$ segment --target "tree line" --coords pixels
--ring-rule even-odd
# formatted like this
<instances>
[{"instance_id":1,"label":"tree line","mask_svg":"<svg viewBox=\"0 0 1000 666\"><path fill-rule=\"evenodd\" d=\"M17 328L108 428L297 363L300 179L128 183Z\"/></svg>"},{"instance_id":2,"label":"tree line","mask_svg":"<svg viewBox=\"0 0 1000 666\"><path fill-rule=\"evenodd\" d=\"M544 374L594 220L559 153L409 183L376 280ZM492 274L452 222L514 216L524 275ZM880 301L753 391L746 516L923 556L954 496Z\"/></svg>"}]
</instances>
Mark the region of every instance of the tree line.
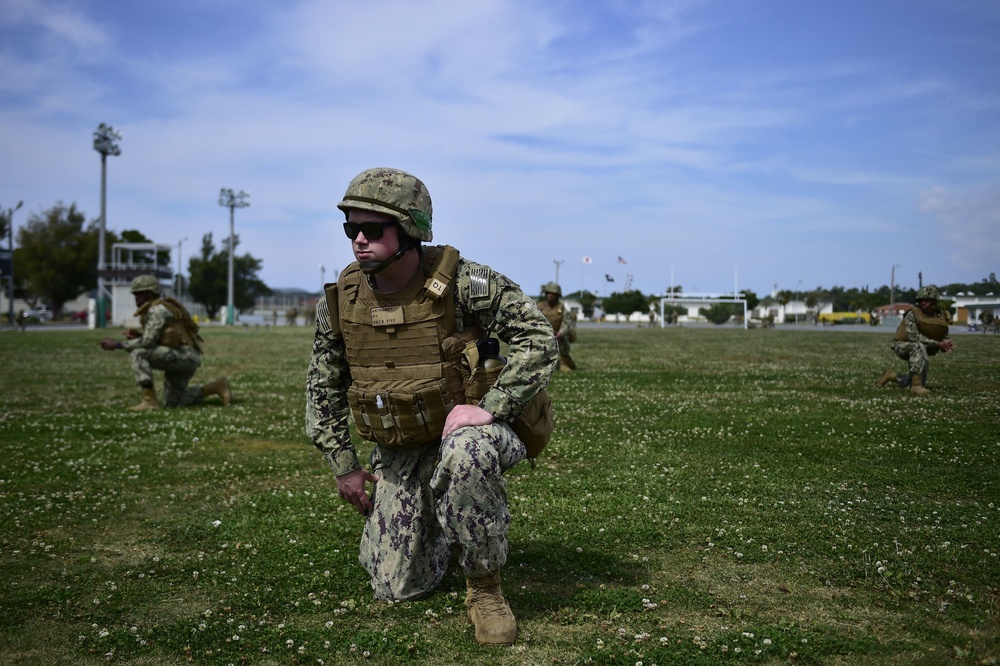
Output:
<instances>
[{"instance_id":1,"label":"tree line","mask_svg":"<svg viewBox=\"0 0 1000 666\"><path fill-rule=\"evenodd\" d=\"M96 293L100 227L100 219L87 222L85 214L74 204L67 206L60 202L51 208L31 215L24 226L16 230L16 246L13 253L15 286L15 296L33 303L46 303L52 310L55 319L61 319L65 304L88 292ZM210 318L215 318L228 301L228 236L216 249L211 232L203 235L200 253L189 258L188 269L189 279L184 284L184 290L194 302L202 304ZM234 306L239 310L252 309L258 298L272 291L258 276L264 262L248 254L240 255L234 253L240 242L236 234L233 239ZM153 242L137 229L126 229L119 234L112 230L105 230L105 262L110 263L112 245L119 242L146 243ZM171 254L169 250L160 250L154 258L152 251L132 253L133 263L171 267ZM11 221L0 215L0 238L7 238Z\"/></svg>"}]
</instances>

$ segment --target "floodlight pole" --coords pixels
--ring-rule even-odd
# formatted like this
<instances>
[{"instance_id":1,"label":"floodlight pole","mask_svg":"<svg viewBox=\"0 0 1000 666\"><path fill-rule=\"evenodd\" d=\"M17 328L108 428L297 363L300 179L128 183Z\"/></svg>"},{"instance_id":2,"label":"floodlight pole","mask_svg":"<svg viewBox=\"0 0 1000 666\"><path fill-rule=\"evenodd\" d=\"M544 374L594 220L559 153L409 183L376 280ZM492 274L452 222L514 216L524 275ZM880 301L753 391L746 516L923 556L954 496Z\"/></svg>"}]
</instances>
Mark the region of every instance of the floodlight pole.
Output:
<instances>
[{"instance_id":1,"label":"floodlight pole","mask_svg":"<svg viewBox=\"0 0 1000 666\"><path fill-rule=\"evenodd\" d=\"M121 135L109 125L101 123L93 135L93 148L101 154L101 213L100 218L97 274L96 309L96 328L104 328L106 324L104 301L105 288L104 284L105 262L106 198L106 164L108 155L120 156L121 150L117 143L121 139Z\"/></svg>"},{"instance_id":2,"label":"floodlight pole","mask_svg":"<svg viewBox=\"0 0 1000 666\"><path fill-rule=\"evenodd\" d=\"M555 281L558 286L559 283L559 273L561 264L565 262L565 260L553 260L555 267Z\"/></svg>"},{"instance_id":3,"label":"floodlight pole","mask_svg":"<svg viewBox=\"0 0 1000 666\"><path fill-rule=\"evenodd\" d=\"M20 200L14 208L8 208L6 215L8 226L8 234L10 258L9 291L9 298L8 309L9 323L14 327L14 276L13 233L13 213L20 209L24 202Z\"/></svg>"},{"instance_id":4,"label":"floodlight pole","mask_svg":"<svg viewBox=\"0 0 1000 666\"><path fill-rule=\"evenodd\" d=\"M228 268L228 280L227 325L232 326L235 322L234 297L234 223L235 209L247 207L251 205L245 199L251 195L243 190L235 194L231 188L220 188L219 205L230 208L230 224Z\"/></svg>"}]
</instances>

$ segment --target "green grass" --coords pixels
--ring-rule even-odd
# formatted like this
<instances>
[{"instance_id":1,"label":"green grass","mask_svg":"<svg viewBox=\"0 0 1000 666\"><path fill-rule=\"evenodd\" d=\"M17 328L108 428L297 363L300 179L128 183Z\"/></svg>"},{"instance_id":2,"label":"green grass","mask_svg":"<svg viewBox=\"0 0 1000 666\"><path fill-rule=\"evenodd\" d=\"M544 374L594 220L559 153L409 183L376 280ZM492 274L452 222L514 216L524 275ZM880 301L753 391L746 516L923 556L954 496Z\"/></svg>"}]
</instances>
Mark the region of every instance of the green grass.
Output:
<instances>
[{"instance_id":1,"label":"green grass","mask_svg":"<svg viewBox=\"0 0 1000 666\"><path fill-rule=\"evenodd\" d=\"M535 470L523 464L507 475L513 519L504 587L522 632L513 649L477 647L464 612L464 580L455 574L427 601L393 605L375 602L356 555L361 519L338 498L332 474L303 433L304 381L312 335L302 328L209 330L200 382L225 373L232 380L237 402L136 414L125 409L139 400L124 354L99 351L100 331L0 333L0 664L264 664L470 664L995 664L1000 663L1000 337L959 335L957 353L932 359L930 399L873 386L883 366L903 367L892 357L886 332L701 329L582 329L573 354L582 370L557 374L551 384L558 429Z\"/></svg>"}]
</instances>

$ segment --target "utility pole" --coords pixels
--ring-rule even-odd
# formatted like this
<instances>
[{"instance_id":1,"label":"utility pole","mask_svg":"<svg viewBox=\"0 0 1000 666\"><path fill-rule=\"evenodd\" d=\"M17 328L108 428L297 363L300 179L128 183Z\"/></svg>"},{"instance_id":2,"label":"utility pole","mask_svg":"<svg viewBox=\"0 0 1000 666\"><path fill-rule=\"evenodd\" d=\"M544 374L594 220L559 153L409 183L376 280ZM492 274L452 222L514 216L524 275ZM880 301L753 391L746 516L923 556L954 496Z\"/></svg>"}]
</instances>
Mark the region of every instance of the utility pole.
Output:
<instances>
[{"instance_id":1,"label":"utility pole","mask_svg":"<svg viewBox=\"0 0 1000 666\"><path fill-rule=\"evenodd\" d=\"M559 272L561 264L564 263L564 260L553 260L556 268L555 273L555 280L556 284L559 284Z\"/></svg>"},{"instance_id":2,"label":"utility pole","mask_svg":"<svg viewBox=\"0 0 1000 666\"><path fill-rule=\"evenodd\" d=\"M900 265L893 265L891 275L890 298L890 305L894 304L894 300L895 280L894 276L896 268L902 267Z\"/></svg>"},{"instance_id":3,"label":"utility pole","mask_svg":"<svg viewBox=\"0 0 1000 666\"><path fill-rule=\"evenodd\" d=\"M8 310L9 322L14 328L14 272L13 239L13 213L20 209L24 202L20 200L14 208L9 208L6 213L8 228L9 250L10 255L9 272L9 295Z\"/></svg>"}]
</instances>

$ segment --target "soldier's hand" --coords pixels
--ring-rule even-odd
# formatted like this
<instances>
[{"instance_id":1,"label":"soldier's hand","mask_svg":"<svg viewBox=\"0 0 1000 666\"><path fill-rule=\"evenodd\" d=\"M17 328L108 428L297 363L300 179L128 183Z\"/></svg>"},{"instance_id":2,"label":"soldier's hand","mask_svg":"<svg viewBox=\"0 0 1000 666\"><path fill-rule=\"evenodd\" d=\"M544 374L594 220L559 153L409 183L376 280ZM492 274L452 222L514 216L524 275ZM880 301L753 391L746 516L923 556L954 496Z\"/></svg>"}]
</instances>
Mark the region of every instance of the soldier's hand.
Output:
<instances>
[{"instance_id":1,"label":"soldier's hand","mask_svg":"<svg viewBox=\"0 0 1000 666\"><path fill-rule=\"evenodd\" d=\"M379 480L378 476L372 474L362 467L347 474L336 477L339 496L356 508L361 515L367 516L372 510L371 501L366 491L366 483L374 484Z\"/></svg>"},{"instance_id":2,"label":"soldier's hand","mask_svg":"<svg viewBox=\"0 0 1000 666\"><path fill-rule=\"evenodd\" d=\"M118 348L118 342L111 338L105 338L101 342L97 343L105 350L112 351Z\"/></svg>"},{"instance_id":3,"label":"soldier's hand","mask_svg":"<svg viewBox=\"0 0 1000 666\"><path fill-rule=\"evenodd\" d=\"M141 332L135 329L129 329L122 332L124 336L128 340L135 339L141 337Z\"/></svg>"},{"instance_id":4,"label":"soldier's hand","mask_svg":"<svg viewBox=\"0 0 1000 666\"><path fill-rule=\"evenodd\" d=\"M953 340L949 339L944 339L937 343L939 348L946 353L950 352L954 350L954 344Z\"/></svg>"},{"instance_id":5,"label":"soldier's hand","mask_svg":"<svg viewBox=\"0 0 1000 666\"><path fill-rule=\"evenodd\" d=\"M492 414L475 405L456 405L447 416L442 435L442 439L446 438L455 431L462 427L486 425L492 423L495 419Z\"/></svg>"}]
</instances>

